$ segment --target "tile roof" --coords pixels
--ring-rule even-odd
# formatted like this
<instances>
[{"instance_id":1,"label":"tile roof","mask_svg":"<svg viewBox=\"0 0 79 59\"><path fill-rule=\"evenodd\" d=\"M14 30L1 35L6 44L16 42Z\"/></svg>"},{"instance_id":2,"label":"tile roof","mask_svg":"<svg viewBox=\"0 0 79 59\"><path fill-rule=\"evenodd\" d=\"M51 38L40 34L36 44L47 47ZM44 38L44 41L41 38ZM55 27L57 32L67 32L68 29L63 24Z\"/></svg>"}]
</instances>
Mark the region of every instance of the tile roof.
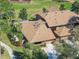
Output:
<instances>
[{"instance_id":1,"label":"tile roof","mask_svg":"<svg viewBox=\"0 0 79 59\"><path fill-rule=\"evenodd\" d=\"M57 27L55 31L54 31L58 36L63 37L71 35L70 29L64 26L62 27Z\"/></svg>"},{"instance_id":2,"label":"tile roof","mask_svg":"<svg viewBox=\"0 0 79 59\"><path fill-rule=\"evenodd\" d=\"M79 16L73 12L72 12L68 10L63 10L65 11L54 11L46 13L40 13L39 15L44 18L49 27L58 26L64 25L68 24L70 19L75 16Z\"/></svg>"},{"instance_id":3,"label":"tile roof","mask_svg":"<svg viewBox=\"0 0 79 59\"><path fill-rule=\"evenodd\" d=\"M70 2L72 3L76 1L74 0L65 0Z\"/></svg>"},{"instance_id":4,"label":"tile roof","mask_svg":"<svg viewBox=\"0 0 79 59\"><path fill-rule=\"evenodd\" d=\"M23 21L22 24L22 32L28 41L32 43L40 42L54 40L52 39L56 39L55 34L56 33L58 36L63 37L71 35L70 30L70 29L65 26L60 27L56 27L56 30L53 32L55 32L55 33L51 32L53 31L51 28L51 27L56 26L65 25L69 23L70 22L68 21L73 22L69 20L75 20L71 18L74 17L78 16L79 18L79 15L75 14L75 13L68 10L60 11L56 10L58 11L50 11L52 12L49 11L48 13L44 13L40 12L39 15L45 19L45 21L38 19L40 20L34 21ZM49 27L47 27L46 23L47 23Z\"/></svg>"},{"instance_id":5,"label":"tile roof","mask_svg":"<svg viewBox=\"0 0 79 59\"><path fill-rule=\"evenodd\" d=\"M27 39L28 41L33 43L36 42L46 41L50 40L55 39L55 37L51 30L52 29L47 28L44 22L38 21L26 21L28 22L23 22L22 25L22 32Z\"/></svg>"}]
</instances>

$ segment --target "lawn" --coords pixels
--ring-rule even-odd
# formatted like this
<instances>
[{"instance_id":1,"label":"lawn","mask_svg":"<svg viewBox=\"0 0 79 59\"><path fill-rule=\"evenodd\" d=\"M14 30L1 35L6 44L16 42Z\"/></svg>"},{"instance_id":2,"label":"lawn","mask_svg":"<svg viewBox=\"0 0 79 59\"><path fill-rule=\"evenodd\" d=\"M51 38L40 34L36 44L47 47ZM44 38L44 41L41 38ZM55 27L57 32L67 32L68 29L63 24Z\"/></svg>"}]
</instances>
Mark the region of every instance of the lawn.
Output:
<instances>
[{"instance_id":1,"label":"lawn","mask_svg":"<svg viewBox=\"0 0 79 59\"><path fill-rule=\"evenodd\" d=\"M34 16L31 16L35 13L40 11L41 10L43 9L41 8L48 8L46 9L53 7L57 7L58 8L59 7L61 3L55 1L49 0L32 0L32 2L30 3L19 3L17 2L13 3L13 6L15 10L16 15L16 19L20 19L18 17L19 12L22 8L26 8L28 13L28 19L30 19L30 18ZM63 2L65 6L65 8L70 10L72 4L68 2ZM78 1L79 1L79 0L78 0Z\"/></svg>"},{"instance_id":2,"label":"lawn","mask_svg":"<svg viewBox=\"0 0 79 59\"><path fill-rule=\"evenodd\" d=\"M75 0L78 1L79 3L79 0Z\"/></svg>"},{"instance_id":3,"label":"lawn","mask_svg":"<svg viewBox=\"0 0 79 59\"><path fill-rule=\"evenodd\" d=\"M29 19L32 15L32 14L41 10L43 9L41 8L47 8L54 7L58 7L59 3L56 2L51 0L34 0L30 3L16 3L18 2L13 3L13 6L16 11L16 17L17 15L16 19L18 19L18 14L20 9L21 11L22 8L26 8L29 16L28 17Z\"/></svg>"},{"instance_id":4,"label":"lawn","mask_svg":"<svg viewBox=\"0 0 79 59\"><path fill-rule=\"evenodd\" d=\"M64 2L65 8L69 10L71 9L72 4L68 2Z\"/></svg>"}]
</instances>

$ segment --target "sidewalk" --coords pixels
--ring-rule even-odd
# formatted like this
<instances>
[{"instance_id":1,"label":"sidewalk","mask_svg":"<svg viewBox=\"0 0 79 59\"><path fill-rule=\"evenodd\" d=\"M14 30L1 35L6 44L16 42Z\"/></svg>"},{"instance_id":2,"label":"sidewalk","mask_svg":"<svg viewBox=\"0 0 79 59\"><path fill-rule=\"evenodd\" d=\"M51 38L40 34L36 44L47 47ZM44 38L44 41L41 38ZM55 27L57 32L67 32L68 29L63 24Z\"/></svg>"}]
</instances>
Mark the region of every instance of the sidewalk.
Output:
<instances>
[{"instance_id":1,"label":"sidewalk","mask_svg":"<svg viewBox=\"0 0 79 59\"><path fill-rule=\"evenodd\" d=\"M10 59L15 59L12 57L16 57L13 55L13 51L12 48L11 48L7 45L4 43L0 41L0 45L5 48L8 52L10 57Z\"/></svg>"},{"instance_id":2,"label":"sidewalk","mask_svg":"<svg viewBox=\"0 0 79 59\"><path fill-rule=\"evenodd\" d=\"M48 55L48 59L57 59L57 53L55 49L54 45L49 43L50 44L46 44L46 47L42 48Z\"/></svg>"}]
</instances>

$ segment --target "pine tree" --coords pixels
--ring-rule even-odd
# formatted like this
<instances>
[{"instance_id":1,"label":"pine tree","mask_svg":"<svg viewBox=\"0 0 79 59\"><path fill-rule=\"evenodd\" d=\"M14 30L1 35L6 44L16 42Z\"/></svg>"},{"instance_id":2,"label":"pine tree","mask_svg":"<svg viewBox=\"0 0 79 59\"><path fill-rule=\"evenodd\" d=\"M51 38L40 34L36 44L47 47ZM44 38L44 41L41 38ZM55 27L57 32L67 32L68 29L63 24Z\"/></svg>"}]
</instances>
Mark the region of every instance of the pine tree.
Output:
<instances>
[{"instance_id":1,"label":"pine tree","mask_svg":"<svg viewBox=\"0 0 79 59\"><path fill-rule=\"evenodd\" d=\"M24 7L21 11L20 9L19 18L21 18L23 20L27 20L27 16L28 16L27 12L25 8Z\"/></svg>"}]
</instances>

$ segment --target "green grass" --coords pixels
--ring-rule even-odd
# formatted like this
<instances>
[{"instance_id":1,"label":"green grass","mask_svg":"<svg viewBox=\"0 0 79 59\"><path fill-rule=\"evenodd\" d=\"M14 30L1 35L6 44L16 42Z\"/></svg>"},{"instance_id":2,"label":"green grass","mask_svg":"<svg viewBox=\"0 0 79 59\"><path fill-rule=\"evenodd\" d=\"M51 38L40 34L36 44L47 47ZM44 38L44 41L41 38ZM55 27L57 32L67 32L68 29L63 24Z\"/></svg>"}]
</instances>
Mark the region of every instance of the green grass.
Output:
<instances>
[{"instance_id":1,"label":"green grass","mask_svg":"<svg viewBox=\"0 0 79 59\"><path fill-rule=\"evenodd\" d=\"M66 9L70 10L72 5L71 3L67 2L64 3Z\"/></svg>"},{"instance_id":2,"label":"green grass","mask_svg":"<svg viewBox=\"0 0 79 59\"><path fill-rule=\"evenodd\" d=\"M19 3L17 2L13 3L13 6L16 11L16 19L20 19L18 17L19 12L22 8L26 8L28 13L28 19L30 19L34 13L39 12L41 10L43 9L41 8L48 8L46 9L53 7L57 7L58 8L60 6L61 2L58 2L50 0L32 0L32 3ZM63 2L65 6L65 8L70 10L72 4L68 2ZM78 0L78 1L79 1L79 0Z\"/></svg>"},{"instance_id":3,"label":"green grass","mask_svg":"<svg viewBox=\"0 0 79 59\"><path fill-rule=\"evenodd\" d=\"M79 0L75 0L78 1L79 3Z\"/></svg>"},{"instance_id":4,"label":"green grass","mask_svg":"<svg viewBox=\"0 0 79 59\"><path fill-rule=\"evenodd\" d=\"M43 9L41 8L45 8L56 7L58 6L58 3L54 1L54 2L51 0L33 0L32 3L16 3L18 2L14 3L13 2L13 6L16 11L16 15L17 17L15 18L18 18L19 9L20 11L22 8L26 8L29 16L28 15L29 19L32 15L32 14L37 12L41 10Z\"/></svg>"},{"instance_id":5,"label":"green grass","mask_svg":"<svg viewBox=\"0 0 79 59\"><path fill-rule=\"evenodd\" d=\"M2 32L1 31L1 36L2 40L0 40L12 48L13 50L22 52L23 50L23 48L22 47L18 47L11 44L11 42L10 42L8 37L7 37L6 33Z\"/></svg>"},{"instance_id":6,"label":"green grass","mask_svg":"<svg viewBox=\"0 0 79 59\"><path fill-rule=\"evenodd\" d=\"M3 59L10 59L9 55L6 49L3 50L5 50L4 53L0 58Z\"/></svg>"}]
</instances>

